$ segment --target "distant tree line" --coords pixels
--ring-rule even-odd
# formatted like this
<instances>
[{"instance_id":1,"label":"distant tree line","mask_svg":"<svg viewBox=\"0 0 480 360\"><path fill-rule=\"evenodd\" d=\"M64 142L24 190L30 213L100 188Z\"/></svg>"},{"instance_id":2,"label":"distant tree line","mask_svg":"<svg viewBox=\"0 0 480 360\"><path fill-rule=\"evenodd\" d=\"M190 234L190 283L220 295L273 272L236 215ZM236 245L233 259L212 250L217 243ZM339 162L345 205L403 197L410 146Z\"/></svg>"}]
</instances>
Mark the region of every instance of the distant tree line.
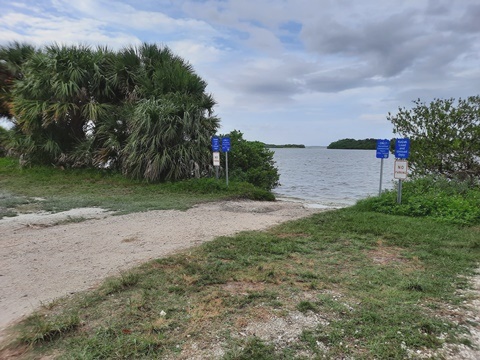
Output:
<instances>
[{"instance_id":1,"label":"distant tree line","mask_svg":"<svg viewBox=\"0 0 480 360\"><path fill-rule=\"evenodd\" d=\"M376 139L371 138L360 140L350 138L346 138L331 143L326 147L329 149L352 149L371 150L375 150L377 141Z\"/></svg>"},{"instance_id":2,"label":"distant tree line","mask_svg":"<svg viewBox=\"0 0 480 360\"><path fill-rule=\"evenodd\" d=\"M269 144L265 144L263 145L267 148L305 148L305 145L301 144L287 144L281 145Z\"/></svg>"}]
</instances>

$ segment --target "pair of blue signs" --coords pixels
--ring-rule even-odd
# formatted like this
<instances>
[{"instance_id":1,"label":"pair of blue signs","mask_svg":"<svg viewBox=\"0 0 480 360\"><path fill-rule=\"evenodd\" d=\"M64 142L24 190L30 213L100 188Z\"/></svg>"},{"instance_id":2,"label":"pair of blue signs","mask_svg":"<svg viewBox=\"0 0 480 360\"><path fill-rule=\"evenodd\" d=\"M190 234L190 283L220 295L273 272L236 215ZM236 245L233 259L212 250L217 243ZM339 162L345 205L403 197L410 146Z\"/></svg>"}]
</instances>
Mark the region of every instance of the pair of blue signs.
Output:
<instances>
[{"instance_id":1,"label":"pair of blue signs","mask_svg":"<svg viewBox=\"0 0 480 360\"><path fill-rule=\"evenodd\" d=\"M395 139L395 158L400 159L406 159L409 157L410 143L410 138L405 138L401 139ZM377 139L376 158L388 158L389 156L390 144L390 140L386 139Z\"/></svg>"},{"instance_id":2,"label":"pair of blue signs","mask_svg":"<svg viewBox=\"0 0 480 360\"><path fill-rule=\"evenodd\" d=\"M213 136L211 141L212 147L212 152L218 152L220 151L220 147L221 145L222 152L229 152L230 150L231 145L230 138L228 137L224 137L220 140L221 139L217 136Z\"/></svg>"}]
</instances>

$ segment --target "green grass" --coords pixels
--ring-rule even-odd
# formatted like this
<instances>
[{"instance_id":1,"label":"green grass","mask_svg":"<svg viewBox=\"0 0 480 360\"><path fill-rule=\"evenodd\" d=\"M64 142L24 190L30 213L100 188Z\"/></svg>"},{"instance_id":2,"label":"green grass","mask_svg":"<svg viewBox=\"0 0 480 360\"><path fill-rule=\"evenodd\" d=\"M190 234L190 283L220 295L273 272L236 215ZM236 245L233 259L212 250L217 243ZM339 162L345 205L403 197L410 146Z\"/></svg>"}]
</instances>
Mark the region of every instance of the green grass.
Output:
<instances>
[{"instance_id":1,"label":"green grass","mask_svg":"<svg viewBox=\"0 0 480 360\"><path fill-rule=\"evenodd\" d=\"M381 196L369 198L359 202L358 206L364 210L397 215L402 215L420 217L427 217L440 222L462 225L469 225L480 224L480 188L479 183L471 183L464 181L452 180L440 177L431 176L404 182L403 187L401 204L397 204L397 190L385 191Z\"/></svg>"},{"instance_id":2,"label":"green grass","mask_svg":"<svg viewBox=\"0 0 480 360\"><path fill-rule=\"evenodd\" d=\"M151 184L127 179L119 174L106 170L69 169L64 170L48 167L19 168L17 160L7 158L0 158L0 219L4 216L13 216L17 213L43 210L47 211L58 212L80 207L101 207L121 214L142 211L166 209L177 209L184 210L199 202L236 198L244 198L260 200L274 200L272 194L246 183L231 182L228 188L224 180L204 179L172 183Z\"/></svg>"},{"instance_id":3,"label":"green grass","mask_svg":"<svg viewBox=\"0 0 480 360\"><path fill-rule=\"evenodd\" d=\"M445 342L459 343L465 342L462 317L453 321L458 314L450 308L460 306L465 299L456 290L468 288L466 277L472 275L480 257L479 228L458 226L429 219L389 215L363 211L353 207L314 215L309 218L283 224L265 232L245 232L233 237L222 237L187 252L150 262L106 282L96 290L59 301L31 317L18 327L20 336L16 345L29 344L29 356L55 354L61 359L151 359L195 355L210 359L213 355L204 349L221 349L220 359L294 359L317 358L401 359L418 350L437 349ZM305 319L320 319L293 336L293 341L257 336L247 332L248 326L263 323L268 330L279 331L270 320L277 318L286 318L297 312L304 314ZM37 325L39 317L47 324Z\"/></svg>"}]
</instances>

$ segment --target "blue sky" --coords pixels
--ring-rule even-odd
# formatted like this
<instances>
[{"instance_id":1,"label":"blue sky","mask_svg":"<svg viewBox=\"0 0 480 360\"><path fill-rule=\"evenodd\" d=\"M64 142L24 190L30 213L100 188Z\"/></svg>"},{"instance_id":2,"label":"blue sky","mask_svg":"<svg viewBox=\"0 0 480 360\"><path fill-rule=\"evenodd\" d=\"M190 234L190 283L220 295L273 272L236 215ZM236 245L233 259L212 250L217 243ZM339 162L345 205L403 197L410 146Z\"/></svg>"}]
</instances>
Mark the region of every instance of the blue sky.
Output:
<instances>
[{"instance_id":1,"label":"blue sky","mask_svg":"<svg viewBox=\"0 0 480 360\"><path fill-rule=\"evenodd\" d=\"M392 138L392 126L386 119L388 112L395 113L400 106L411 107L414 98L429 102L435 98L457 98L480 94L480 2L476 0L390 0L146 0L142 1L76 0L0 1L0 46L13 41L27 42L40 46L52 43L106 45L114 49L143 42L153 42L167 46L192 64L197 73L209 83L207 90L213 94L217 102L216 113L221 119L222 131L241 130L247 139L275 143L302 143L308 145L324 145L341 138Z\"/></svg>"}]
</instances>

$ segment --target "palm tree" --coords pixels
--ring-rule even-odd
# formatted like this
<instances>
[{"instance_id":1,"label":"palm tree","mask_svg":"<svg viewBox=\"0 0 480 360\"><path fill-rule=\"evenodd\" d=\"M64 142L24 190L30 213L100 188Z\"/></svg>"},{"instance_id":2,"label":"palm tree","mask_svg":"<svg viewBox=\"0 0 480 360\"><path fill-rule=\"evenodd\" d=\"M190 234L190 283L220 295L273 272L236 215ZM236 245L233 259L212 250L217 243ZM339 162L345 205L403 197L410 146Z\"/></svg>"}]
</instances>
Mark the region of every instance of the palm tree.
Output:
<instances>
[{"instance_id":1,"label":"palm tree","mask_svg":"<svg viewBox=\"0 0 480 360\"><path fill-rule=\"evenodd\" d=\"M52 45L31 54L21 67L22 77L16 80L12 89L12 111L16 128L21 134L17 142L17 149L26 159L36 163L51 163L71 166L96 167L107 164L122 170L127 176L154 181L189 177L192 164L200 168L207 167L210 159L209 150L210 137L215 133L220 122L213 114L214 101L212 96L206 93L206 82L197 75L189 64L166 48L161 48L156 45L144 44L138 47L129 47L115 53L105 48L92 49L85 46L64 46Z\"/></svg>"},{"instance_id":2,"label":"palm tree","mask_svg":"<svg viewBox=\"0 0 480 360\"><path fill-rule=\"evenodd\" d=\"M212 115L215 102L212 96L205 92L207 84L193 70L192 66L172 53L168 48L160 48L156 45L144 44L136 49L130 49L128 53L136 53L140 60L140 65L137 69L136 80L138 93L143 99L136 103L132 116L128 123L129 133L126 145L123 152L124 161L123 168L124 173L135 178L143 178L150 181L179 179L191 176L192 163L201 168L206 168L210 162L209 142L219 125L219 119Z\"/></svg>"},{"instance_id":3,"label":"palm tree","mask_svg":"<svg viewBox=\"0 0 480 360\"><path fill-rule=\"evenodd\" d=\"M108 79L105 66L114 54L105 49L94 51L84 46L64 46L52 45L39 52L34 53L23 66L23 78L16 81L12 93L14 97L12 111L15 117L14 123L18 126L28 139L30 146L24 149L25 153L37 162L51 163L68 162L68 155L80 144L87 140L89 123L94 124L99 119L107 115L113 105L108 101L115 97L115 90Z\"/></svg>"},{"instance_id":4,"label":"palm tree","mask_svg":"<svg viewBox=\"0 0 480 360\"><path fill-rule=\"evenodd\" d=\"M14 81L23 77L21 68L24 62L35 52L35 48L33 46L26 44L17 42L13 42L7 46L0 46L0 116L6 117L11 119L13 115L11 112L11 91Z\"/></svg>"}]
</instances>

